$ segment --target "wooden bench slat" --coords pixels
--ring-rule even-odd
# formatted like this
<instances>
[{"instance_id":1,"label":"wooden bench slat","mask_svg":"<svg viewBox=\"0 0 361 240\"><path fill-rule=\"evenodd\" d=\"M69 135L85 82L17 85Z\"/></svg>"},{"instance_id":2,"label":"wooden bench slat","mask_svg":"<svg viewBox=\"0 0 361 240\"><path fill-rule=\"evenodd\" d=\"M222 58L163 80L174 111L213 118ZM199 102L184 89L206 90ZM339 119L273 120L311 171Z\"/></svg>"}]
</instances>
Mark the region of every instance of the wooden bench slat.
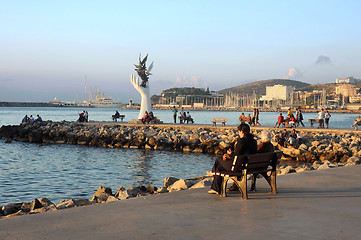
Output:
<instances>
[{"instance_id":1,"label":"wooden bench slat","mask_svg":"<svg viewBox=\"0 0 361 240\"><path fill-rule=\"evenodd\" d=\"M265 162L261 163L254 163L248 164L247 169L247 173L249 169L250 170L261 168L266 168L266 170L269 165L270 167L270 162Z\"/></svg>"}]
</instances>

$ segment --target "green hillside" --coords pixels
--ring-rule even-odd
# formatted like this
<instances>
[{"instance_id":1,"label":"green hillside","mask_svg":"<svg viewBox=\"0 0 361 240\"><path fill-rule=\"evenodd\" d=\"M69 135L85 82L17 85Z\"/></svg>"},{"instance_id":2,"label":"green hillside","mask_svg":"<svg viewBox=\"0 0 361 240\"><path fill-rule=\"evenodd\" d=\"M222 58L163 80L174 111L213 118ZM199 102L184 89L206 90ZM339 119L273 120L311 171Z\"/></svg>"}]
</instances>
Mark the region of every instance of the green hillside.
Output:
<instances>
[{"instance_id":1,"label":"green hillside","mask_svg":"<svg viewBox=\"0 0 361 240\"><path fill-rule=\"evenodd\" d=\"M254 93L258 96L265 95L266 93L266 86L280 85L291 86L296 88L297 89L305 88L309 86L310 86L310 84L294 80L284 79L273 79L269 80L263 80L255 82L237 86L230 88L224 89L217 92L225 94L230 93L247 94L249 95Z\"/></svg>"}]
</instances>

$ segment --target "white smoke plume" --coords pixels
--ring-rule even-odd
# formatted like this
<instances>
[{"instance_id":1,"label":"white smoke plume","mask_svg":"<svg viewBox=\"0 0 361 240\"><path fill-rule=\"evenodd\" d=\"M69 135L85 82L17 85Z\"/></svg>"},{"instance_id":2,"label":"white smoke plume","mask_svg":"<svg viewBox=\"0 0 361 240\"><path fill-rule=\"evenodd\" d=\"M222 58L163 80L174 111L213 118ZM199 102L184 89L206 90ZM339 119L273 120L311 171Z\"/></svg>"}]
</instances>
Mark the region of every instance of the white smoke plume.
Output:
<instances>
[{"instance_id":1,"label":"white smoke plume","mask_svg":"<svg viewBox=\"0 0 361 240\"><path fill-rule=\"evenodd\" d=\"M295 68L290 68L288 72L288 75L284 78L291 79L295 79L302 78L303 75L299 69Z\"/></svg>"}]
</instances>

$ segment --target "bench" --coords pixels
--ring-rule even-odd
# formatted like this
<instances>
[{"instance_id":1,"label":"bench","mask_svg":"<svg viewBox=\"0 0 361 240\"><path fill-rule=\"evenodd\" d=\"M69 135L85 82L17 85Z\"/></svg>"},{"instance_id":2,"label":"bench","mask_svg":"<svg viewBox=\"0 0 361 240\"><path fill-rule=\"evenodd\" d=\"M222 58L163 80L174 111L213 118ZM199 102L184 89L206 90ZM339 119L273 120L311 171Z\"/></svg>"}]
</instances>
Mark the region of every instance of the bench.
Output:
<instances>
[{"instance_id":1,"label":"bench","mask_svg":"<svg viewBox=\"0 0 361 240\"><path fill-rule=\"evenodd\" d=\"M275 194L277 193L276 182L276 170L277 162L281 155L282 151L263 153L261 153L237 156L234 158L231 171L225 171L214 173L212 174L222 176L223 178L221 190L220 197L226 197L226 189L228 180L233 180L235 184L238 188L242 195L242 199L248 199L247 186L247 175L252 173L251 191L255 191L256 187L256 179L258 174L262 175L266 180L270 186L271 190L271 193Z\"/></svg>"},{"instance_id":2,"label":"bench","mask_svg":"<svg viewBox=\"0 0 361 240\"><path fill-rule=\"evenodd\" d=\"M213 118L213 120L211 121L213 124L213 126L216 126L217 121L218 123L222 123L222 127L223 125L224 127L227 120L227 118Z\"/></svg>"},{"instance_id":3,"label":"bench","mask_svg":"<svg viewBox=\"0 0 361 240\"><path fill-rule=\"evenodd\" d=\"M313 123L319 123L319 119L308 119L309 123L310 123L311 127L313 127Z\"/></svg>"},{"instance_id":4,"label":"bench","mask_svg":"<svg viewBox=\"0 0 361 240\"><path fill-rule=\"evenodd\" d=\"M117 121L117 120L119 117L122 123L123 121L123 120L125 117L125 115L112 115L112 119L113 121Z\"/></svg>"}]
</instances>

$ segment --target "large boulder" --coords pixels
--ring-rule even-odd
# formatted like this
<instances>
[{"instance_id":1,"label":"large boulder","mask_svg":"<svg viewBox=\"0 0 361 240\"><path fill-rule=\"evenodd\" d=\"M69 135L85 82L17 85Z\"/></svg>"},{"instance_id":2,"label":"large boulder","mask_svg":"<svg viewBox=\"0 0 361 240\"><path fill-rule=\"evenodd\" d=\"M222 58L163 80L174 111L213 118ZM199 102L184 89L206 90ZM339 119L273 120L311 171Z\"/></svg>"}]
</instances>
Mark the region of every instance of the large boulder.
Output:
<instances>
[{"instance_id":1,"label":"large boulder","mask_svg":"<svg viewBox=\"0 0 361 240\"><path fill-rule=\"evenodd\" d=\"M56 205L57 209L62 209L76 207L87 205L91 205L93 203L87 199L75 199L71 198L71 199L62 200L59 204Z\"/></svg>"},{"instance_id":2,"label":"large boulder","mask_svg":"<svg viewBox=\"0 0 361 240\"><path fill-rule=\"evenodd\" d=\"M20 210L21 210L22 203L10 203L3 206L2 205L1 211L4 216L12 214L18 212Z\"/></svg>"},{"instance_id":3,"label":"large boulder","mask_svg":"<svg viewBox=\"0 0 361 240\"><path fill-rule=\"evenodd\" d=\"M127 191L124 187L121 186L117 191L115 195L115 197L121 200L128 199L130 197Z\"/></svg>"},{"instance_id":4,"label":"large boulder","mask_svg":"<svg viewBox=\"0 0 361 240\"><path fill-rule=\"evenodd\" d=\"M92 202L102 203L107 201L108 197L112 195L112 191L111 188L100 186L98 189L90 199L89 201Z\"/></svg>"}]
</instances>

